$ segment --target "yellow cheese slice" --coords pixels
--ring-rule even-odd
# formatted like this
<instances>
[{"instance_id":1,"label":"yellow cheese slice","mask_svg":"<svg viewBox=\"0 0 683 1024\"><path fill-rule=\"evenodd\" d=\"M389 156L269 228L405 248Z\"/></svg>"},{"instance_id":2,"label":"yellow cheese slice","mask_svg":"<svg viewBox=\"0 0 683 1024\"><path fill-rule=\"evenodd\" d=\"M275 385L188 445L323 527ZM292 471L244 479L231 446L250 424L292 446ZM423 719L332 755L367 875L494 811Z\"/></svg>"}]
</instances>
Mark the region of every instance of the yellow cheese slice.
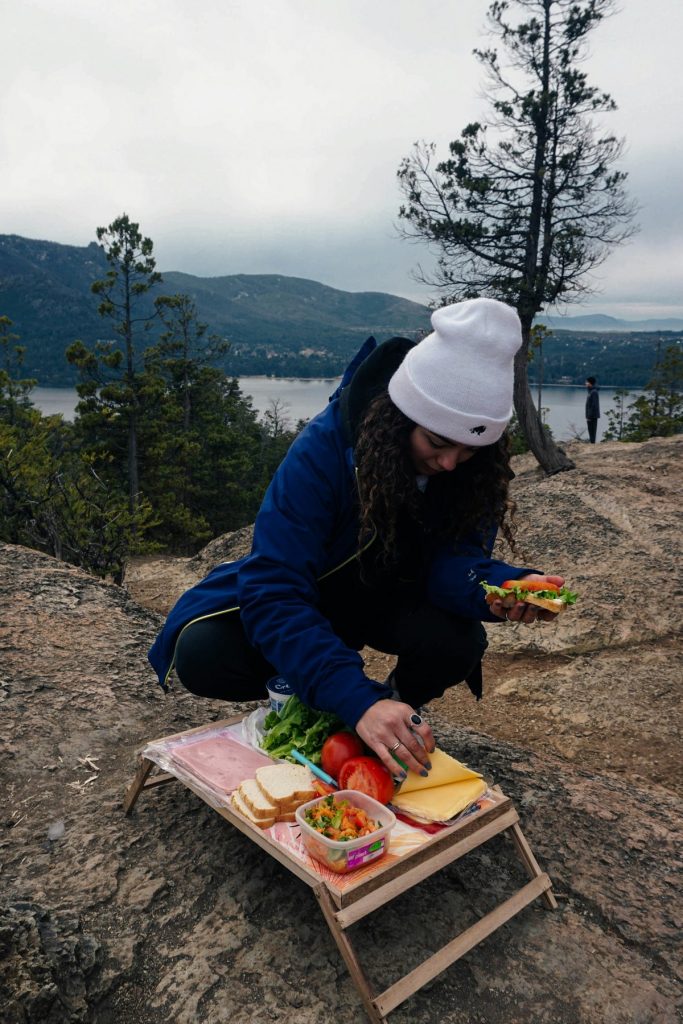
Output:
<instances>
[{"instance_id":1,"label":"yellow cheese slice","mask_svg":"<svg viewBox=\"0 0 683 1024\"><path fill-rule=\"evenodd\" d=\"M451 783L483 778L480 774L472 770L439 748L435 749L429 756L432 767L427 778L408 770L406 779L402 784L400 792L404 794L437 787Z\"/></svg>"},{"instance_id":2,"label":"yellow cheese slice","mask_svg":"<svg viewBox=\"0 0 683 1024\"><path fill-rule=\"evenodd\" d=\"M487 786L482 778L475 778L406 794L402 790L391 799L391 804L407 814L428 822L448 821L467 807L486 791Z\"/></svg>"},{"instance_id":3,"label":"yellow cheese slice","mask_svg":"<svg viewBox=\"0 0 683 1024\"><path fill-rule=\"evenodd\" d=\"M473 771L437 747L430 756L432 767L427 778L410 771L397 794L391 800L392 805L410 815L425 821L448 821L467 807L486 791L487 785L480 774Z\"/></svg>"}]
</instances>

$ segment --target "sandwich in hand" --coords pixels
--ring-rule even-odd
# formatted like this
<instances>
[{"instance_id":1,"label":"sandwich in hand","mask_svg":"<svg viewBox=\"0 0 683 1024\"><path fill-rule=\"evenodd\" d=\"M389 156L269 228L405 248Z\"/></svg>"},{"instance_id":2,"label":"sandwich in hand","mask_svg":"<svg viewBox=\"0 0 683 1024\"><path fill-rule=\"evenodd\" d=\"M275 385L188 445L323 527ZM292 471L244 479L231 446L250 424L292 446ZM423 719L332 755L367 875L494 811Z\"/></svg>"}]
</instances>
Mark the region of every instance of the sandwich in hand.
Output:
<instances>
[{"instance_id":1,"label":"sandwich in hand","mask_svg":"<svg viewBox=\"0 0 683 1024\"><path fill-rule=\"evenodd\" d=\"M500 599L504 607L511 607L519 601L540 607L553 613L558 613L562 611L568 606L576 603L578 595L564 587L560 587L544 580L524 579L506 581L499 587L481 583L486 593L486 602L491 605L495 600Z\"/></svg>"}]
</instances>

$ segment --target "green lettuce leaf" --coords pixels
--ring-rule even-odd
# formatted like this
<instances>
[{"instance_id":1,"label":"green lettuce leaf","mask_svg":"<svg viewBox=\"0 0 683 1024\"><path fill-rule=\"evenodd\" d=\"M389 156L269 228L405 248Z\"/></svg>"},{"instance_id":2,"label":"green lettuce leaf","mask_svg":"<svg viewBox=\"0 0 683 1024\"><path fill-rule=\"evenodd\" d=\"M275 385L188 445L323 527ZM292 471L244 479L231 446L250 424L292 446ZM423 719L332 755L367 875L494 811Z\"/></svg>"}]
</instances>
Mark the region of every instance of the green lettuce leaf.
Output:
<instances>
[{"instance_id":1,"label":"green lettuce leaf","mask_svg":"<svg viewBox=\"0 0 683 1024\"><path fill-rule=\"evenodd\" d=\"M558 598L568 605L572 605L576 603L578 598L578 594L569 590L564 586L558 590L549 590L533 591L534 596L553 600ZM511 593L521 600L525 599L525 592L523 588L514 587L505 589L482 582L481 585L487 594L491 594L497 597L503 598L507 596Z\"/></svg>"},{"instance_id":2,"label":"green lettuce leaf","mask_svg":"<svg viewBox=\"0 0 683 1024\"><path fill-rule=\"evenodd\" d=\"M320 764L322 746L329 735L345 728L345 724L334 713L318 711L308 707L294 694L286 702L280 712L269 712L264 721L265 733L260 746L273 757L293 761L290 750L294 747L316 764Z\"/></svg>"}]
</instances>

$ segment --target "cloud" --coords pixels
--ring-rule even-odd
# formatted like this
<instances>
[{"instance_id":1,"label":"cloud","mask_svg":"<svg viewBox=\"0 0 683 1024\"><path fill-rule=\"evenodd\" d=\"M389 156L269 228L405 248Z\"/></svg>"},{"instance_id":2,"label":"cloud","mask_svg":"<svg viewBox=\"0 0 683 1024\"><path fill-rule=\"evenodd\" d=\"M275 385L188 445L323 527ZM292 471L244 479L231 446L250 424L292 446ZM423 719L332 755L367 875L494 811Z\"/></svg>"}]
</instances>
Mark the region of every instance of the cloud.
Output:
<instances>
[{"instance_id":1,"label":"cloud","mask_svg":"<svg viewBox=\"0 0 683 1024\"><path fill-rule=\"evenodd\" d=\"M373 0L267 0L118 0L115 10L104 0L26 0L6 7L0 85L1 230L83 245L94 238L94 229L126 210L155 241L160 266L194 273L275 272L316 278L341 288L391 291L425 301L428 293L410 279L410 270L427 251L399 240L393 230L400 200L395 175L399 162L419 137L437 142L441 153L466 123L482 114L482 75L471 49L487 41L482 34L486 4L479 0ZM604 302L669 302L677 295L676 268L680 266L681 204L677 186L683 140L678 107L683 85L683 65L678 54L683 28L683 6L676 0L648 0L648 5L630 4L594 32L587 67L592 80L615 95L620 109L604 123L628 140L623 165L630 171L632 192L641 205L639 237L611 257L600 274Z\"/></svg>"}]
</instances>

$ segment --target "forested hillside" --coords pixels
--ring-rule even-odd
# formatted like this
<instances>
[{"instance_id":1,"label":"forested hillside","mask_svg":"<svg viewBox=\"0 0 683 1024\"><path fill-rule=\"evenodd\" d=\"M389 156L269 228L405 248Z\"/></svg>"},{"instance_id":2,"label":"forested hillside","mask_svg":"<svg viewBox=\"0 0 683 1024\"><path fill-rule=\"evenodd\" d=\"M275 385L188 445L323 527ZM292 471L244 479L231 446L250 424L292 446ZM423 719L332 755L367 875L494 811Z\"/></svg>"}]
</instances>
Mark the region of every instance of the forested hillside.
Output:
<instances>
[{"instance_id":1,"label":"forested hillside","mask_svg":"<svg viewBox=\"0 0 683 1024\"><path fill-rule=\"evenodd\" d=\"M652 332L620 332L598 333L557 330L542 343L542 370L544 383L583 384L587 375L595 375L602 385L636 388L644 388L650 379L655 364L670 345L683 349L683 332L664 331ZM536 352L529 369L529 380L534 383L538 381L540 362L539 356Z\"/></svg>"},{"instance_id":2,"label":"forested hillside","mask_svg":"<svg viewBox=\"0 0 683 1024\"><path fill-rule=\"evenodd\" d=\"M381 341L396 334L413 337L429 328L429 310L416 302L378 292L348 293L315 282L277 275L235 275L205 279L182 273L164 272L162 283L154 286L145 297L145 307L151 314L154 301L159 295L185 293L195 302L200 319L208 324L209 331L225 337L231 345L219 368L231 374L270 374L286 376L331 376L341 372L351 356L371 333ZM106 260L95 242L84 248L6 235L0 237L0 315L8 316L26 348L24 371L43 385L69 385L75 382L75 373L64 357L65 348L78 338L89 344L106 337L106 325L97 314L97 301L90 292L91 284L106 273ZM148 336L151 343L156 340L160 330L153 327Z\"/></svg>"},{"instance_id":3,"label":"forested hillside","mask_svg":"<svg viewBox=\"0 0 683 1024\"><path fill-rule=\"evenodd\" d=\"M403 298L379 292L350 293L307 280L279 275L232 275L206 279L171 270L145 295L144 306L151 314L155 297L183 293L193 299L200 319L208 324L208 330L229 340L229 348L219 367L230 375L337 376L366 337L373 333L380 341L397 334L416 338L429 328L429 308ZM106 259L95 241L83 248L11 235L0 235L0 315L8 316L25 349L24 374L44 385L74 385L77 375L64 356L65 349L77 338L89 344L106 337L107 326L97 312L97 303L90 286L106 272ZM542 343L543 379L545 383L583 383L587 374L595 374L602 384L642 388L648 383L658 352L673 344L683 345L683 331L604 330L610 318L602 318L599 329L588 331L557 329ZM530 380L537 380L541 361L537 352L530 368ZM148 336L150 345L158 339L160 325L154 322ZM569 317L563 323L588 319Z\"/></svg>"}]
</instances>

